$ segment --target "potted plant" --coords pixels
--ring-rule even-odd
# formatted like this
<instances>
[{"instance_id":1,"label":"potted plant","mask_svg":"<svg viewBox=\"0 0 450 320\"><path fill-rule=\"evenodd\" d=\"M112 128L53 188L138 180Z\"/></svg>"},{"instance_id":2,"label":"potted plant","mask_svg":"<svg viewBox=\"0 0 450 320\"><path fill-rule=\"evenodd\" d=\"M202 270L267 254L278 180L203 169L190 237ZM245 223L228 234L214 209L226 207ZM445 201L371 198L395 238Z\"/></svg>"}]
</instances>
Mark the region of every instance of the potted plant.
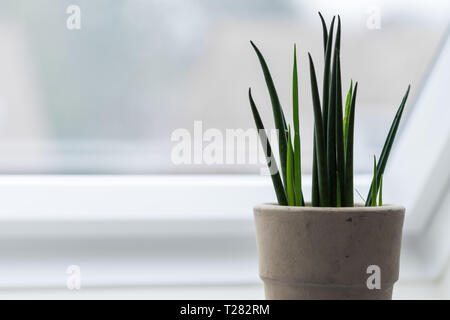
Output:
<instances>
[{"instance_id":1,"label":"potted plant","mask_svg":"<svg viewBox=\"0 0 450 320\"><path fill-rule=\"evenodd\" d=\"M382 178L409 92L409 86L394 118L378 161L374 157L374 168L372 182L365 204L354 203L353 160L354 120L358 83L351 83L344 104L342 98L340 60L341 22L338 15L337 30L334 36L335 16L330 24L329 31L321 14L319 13L323 28L324 62L322 95L320 99L313 59L309 54L310 76L314 114L314 142L312 181L312 198L310 204L304 201L302 189L297 66L295 44L294 50L292 102L293 106L293 134L285 118L269 69L259 49L251 42L261 65L270 96L277 135L281 172L278 167L250 89L249 94L250 105L266 157L278 202L255 206L254 211L259 259L259 274L264 283L266 299L391 299L393 286L398 279L402 231L405 208L401 206L382 204Z\"/></svg>"}]
</instances>

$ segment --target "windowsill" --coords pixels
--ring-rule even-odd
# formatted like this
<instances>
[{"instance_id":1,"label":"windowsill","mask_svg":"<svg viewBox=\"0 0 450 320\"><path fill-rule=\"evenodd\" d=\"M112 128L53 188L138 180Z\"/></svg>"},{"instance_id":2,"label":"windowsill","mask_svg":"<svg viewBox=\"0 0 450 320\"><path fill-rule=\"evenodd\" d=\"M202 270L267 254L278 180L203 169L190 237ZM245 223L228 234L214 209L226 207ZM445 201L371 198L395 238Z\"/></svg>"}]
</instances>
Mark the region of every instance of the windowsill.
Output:
<instances>
[{"instance_id":1,"label":"windowsill","mask_svg":"<svg viewBox=\"0 0 450 320\"><path fill-rule=\"evenodd\" d=\"M269 176L243 176L197 175L193 176L0 176L0 193L3 199L0 205L0 258L3 271L0 275L0 289L65 288L66 268L70 265L79 265L82 270L84 286L93 288L121 286L227 285L258 284L257 253L253 223L252 207L257 203L274 201L274 194ZM442 263L434 265L434 259L424 259L419 244L424 240L414 234L408 234L407 229L404 234L401 265L401 281L434 280L442 270ZM370 176L357 176L355 185L364 195L370 181ZM305 178L305 190L310 189ZM309 198L307 191L304 197Z\"/></svg>"},{"instance_id":2,"label":"windowsill","mask_svg":"<svg viewBox=\"0 0 450 320\"><path fill-rule=\"evenodd\" d=\"M0 221L125 221L158 220L221 220L252 219L252 209L255 204L266 202L276 201L271 181L268 176L248 175L143 175L139 176L115 175L22 175L10 176L2 175L0 179L0 193L2 197L0 204ZM370 175L360 175L355 178L355 187L365 193L370 182ZM305 197L309 198L310 176L306 175L304 181Z\"/></svg>"}]
</instances>

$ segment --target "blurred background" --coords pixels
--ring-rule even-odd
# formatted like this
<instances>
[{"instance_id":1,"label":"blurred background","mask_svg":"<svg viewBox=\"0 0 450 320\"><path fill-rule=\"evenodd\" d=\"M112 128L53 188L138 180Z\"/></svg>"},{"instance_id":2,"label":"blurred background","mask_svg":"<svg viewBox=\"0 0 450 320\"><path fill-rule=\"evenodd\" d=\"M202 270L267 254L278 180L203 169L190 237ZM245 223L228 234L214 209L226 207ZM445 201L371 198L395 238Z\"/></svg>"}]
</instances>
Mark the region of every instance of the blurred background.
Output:
<instances>
[{"instance_id":1,"label":"blurred background","mask_svg":"<svg viewBox=\"0 0 450 320\"><path fill-rule=\"evenodd\" d=\"M247 165L175 166L170 162L170 151L173 144L168 137L177 127L192 130L194 120L202 120L204 128L233 129L254 127L246 96L248 87L252 85L255 97L268 127L272 127L270 102L256 57L249 43L250 38L260 47L270 66L284 107L290 120L290 102L293 44L297 42L299 61L304 170L310 173L312 155L312 110L306 54L311 52L320 71L323 63L322 30L317 11L321 11L329 23L333 15L340 14L343 22L342 71L344 93L348 90L350 79L359 82L359 100L357 114L356 164L358 172L370 171L373 154L378 154L397 107L409 83L413 88L410 100L414 100L435 57L448 23L447 1L435 1L432 6L423 1L375 1L368 3L357 1L253 1L204 1L200 0L142 1L35 1L5 0L0 3L0 122L0 171L4 173L215 173L257 173L259 167ZM68 30L66 8L77 4L81 10L81 30Z\"/></svg>"},{"instance_id":2,"label":"blurred background","mask_svg":"<svg viewBox=\"0 0 450 320\"><path fill-rule=\"evenodd\" d=\"M251 207L275 199L269 178L260 175L261 164L207 164L175 165L170 157L173 148L172 133L181 127L193 133L194 121L201 120L205 129L248 129L254 127L246 92L251 87L267 128L273 127L270 101L260 66L248 40L254 40L266 58L287 116L291 120L291 83L293 46L296 42L299 62L302 162L307 195L310 187L313 119L306 53L311 52L318 71L323 67L322 29L317 11L321 11L328 23L339 13L343 22L341 55L343 91L347 92L351 79L359 82L355 137L356 186L364 197L370 180L372 157L379 154L394 115L408 84L413 86L385 179L385 199L408 207L398 298L450 298L449 262L450 242L444 227L450 227L449 165L450 119L448 100L442 95L448 86L450 66L449 32L450 10L449 1L389 1L217 0L49 1L1 0L0 11L0 297L211 298L263 298L263 290L258 275ZM69 290L66 283L74 274L72 265L81 268L81 290ZM80 28L70 29L67 24L72 15L71 5L79 9Z\"/></svg>"}]
</instances>

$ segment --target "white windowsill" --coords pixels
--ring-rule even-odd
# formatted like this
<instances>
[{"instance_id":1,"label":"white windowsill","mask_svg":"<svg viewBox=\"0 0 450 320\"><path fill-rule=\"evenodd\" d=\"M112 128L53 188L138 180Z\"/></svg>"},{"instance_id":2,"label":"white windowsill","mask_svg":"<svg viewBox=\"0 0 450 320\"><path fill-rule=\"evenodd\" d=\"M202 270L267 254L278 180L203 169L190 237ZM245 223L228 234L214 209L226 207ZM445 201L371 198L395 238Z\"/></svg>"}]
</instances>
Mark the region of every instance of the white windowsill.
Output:
<instances>
[{"instance_id":1,"label":"white windowsill","mask_svg":"<svg viewBox=\"0 0 450 320\"><path fill-rule=\"evenodd\" d=\"M260 283L257 274L257 255L254 235L252 207L258 203L274 201L274 191L269 177L259 176L243 176L197 175L193 176L0 176L0 193L3 199L0 204L0 289L65 288L67 266L74 264L82 268L84 286L88 288L141 286L252 285ZM437 257L424 262L416 234L405 232L401 268L402 280L434 279L442 270L443 262L430 269ZM356 186L364 195L370 182L370 176L356 176ZM310 188L306 177L305 190ZM307 191L304 198L311 197Z\"/></svg>"},{"instance_id":2,"label":"white windowsill","mask_svg":"<svg viewBox=\"0 0 450 320\"><path fill-rule=\"evenodd\" d=\"M253 206L260 203L276 201L270 177L254 175L148 175L144 176L110 175L18 175L13 176L0 176L0 193L2 197L0 204L0 221L97 221L101 220L114 221L152 220L156 219L169 220L218 220L251 219ZM370 182L370 175L360 175L355 178L355 185L364 195ZM309 198L310 176L305 175L304 184L305 198Z\"/></svg>"}]
</instances>

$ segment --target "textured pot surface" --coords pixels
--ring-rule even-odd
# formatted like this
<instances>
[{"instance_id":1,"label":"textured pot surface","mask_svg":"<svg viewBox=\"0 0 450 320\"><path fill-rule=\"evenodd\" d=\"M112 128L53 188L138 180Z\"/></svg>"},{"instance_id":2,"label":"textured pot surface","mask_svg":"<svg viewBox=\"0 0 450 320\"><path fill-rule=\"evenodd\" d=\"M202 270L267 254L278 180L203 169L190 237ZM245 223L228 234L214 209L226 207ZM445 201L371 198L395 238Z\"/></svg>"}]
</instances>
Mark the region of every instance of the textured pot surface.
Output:
<instances>
[{"instance_id":1,"label":"textured pot surface","mask_svg":"<svg viewBox=\"0 0 450 320\"><path fill-rule=\"evenodd\" d=\"M272 204L264 204L254 208L258 250L260 276L264 283L267 299L391 299L393 286L398 279L402 231L405 207L389 205L378 207L330 208L289 207ZM371 268L379 268L380 288L369 289L368 280L374 272Z\"/></svg>"}]
</instances>

